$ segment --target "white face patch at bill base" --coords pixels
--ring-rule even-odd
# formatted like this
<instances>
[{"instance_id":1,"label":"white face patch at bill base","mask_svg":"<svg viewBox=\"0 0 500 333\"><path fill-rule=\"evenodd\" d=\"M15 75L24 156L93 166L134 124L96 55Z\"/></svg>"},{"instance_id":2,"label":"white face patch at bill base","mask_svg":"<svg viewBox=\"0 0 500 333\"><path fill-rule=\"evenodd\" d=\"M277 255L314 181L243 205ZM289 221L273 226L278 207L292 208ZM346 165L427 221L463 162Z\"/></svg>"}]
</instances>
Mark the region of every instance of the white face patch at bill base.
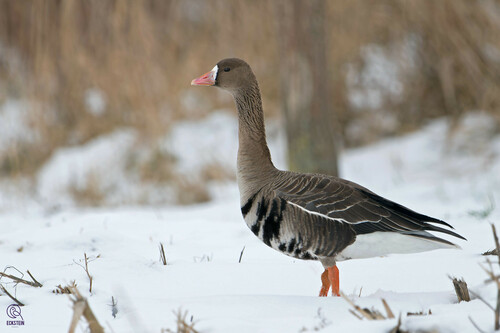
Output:
<instances>
[{"instance_id":1,"label":"white face patch at bill base","mask_svg":"<svg viewBox=\"0 0 500 333\"><path fill-rule=\"evenodd\" d=\"M218 67L216 64L212 70L211 70L214 81L215 82L217 78L218 71Z\"/></svg>"}]
</instances>

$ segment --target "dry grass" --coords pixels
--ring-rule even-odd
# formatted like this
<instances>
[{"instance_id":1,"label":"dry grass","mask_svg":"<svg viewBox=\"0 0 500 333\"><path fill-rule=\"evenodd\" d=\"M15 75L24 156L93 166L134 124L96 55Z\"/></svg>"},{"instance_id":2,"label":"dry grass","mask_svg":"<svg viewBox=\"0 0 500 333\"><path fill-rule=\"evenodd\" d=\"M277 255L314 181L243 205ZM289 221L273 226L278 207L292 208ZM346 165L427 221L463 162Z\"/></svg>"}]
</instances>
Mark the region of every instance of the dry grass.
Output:
<instances>
[{"instance_id":1,"label":"dry grass","mask_svg":"<svg viewBox=\"0 0 500 333\"><path fill-rule=\"evenodd\" d=\"M213 48L219 49L226 39L234 39L233 30L223 28L224 25L242 25L242 29L254 37L237 40L244 53L239 56L248 55L248 47L253 47L255 55L264 53L256 47L272 28L272 23L262 24L256 29L252 27L254 20L267 4L260 2L254 5L239 0L228 6L225 1L216 1L210 4L198 1L159 1L149 0L128 2L110 0L61 2L53 0L43 0L32 3L7 0L0 0L0 42L16 50L26 72L25 77L9 72L10 64L0 62L0 76L10 82L22 80L15 93L39 102L40 107L33 111L33 123L41 135L41 141L37 143L37 154L26 154L24 149L14 152L0 164L3 175L11 175L14 171L31 172L30 165L39 165L57 146L81 144L102 133L107 133L120 126L131 126L139 129L146 138L161 134L178 118L188 116L183 111L181 92L188 87L192 77L220 58L235 52L226 48L215 54ZM102 93L106 102L102 114L96 115L89 111L85 96L96 89ZM237 14L234 21L227 21L234 10ZM214 54L212 59L201 55ZM204 113L210 110L200 107ZM221 36L214 41L214 35Z\"/></svg>"},{"instance_id":2,"label":"dry grass","mask_svg":"<svg viewBox=\"0 0 500 333\"><path fill-rule=\"evenodd\" d=\"M100 254L94 257L88 257L86 253L84 253L84 258L83 260L79 260L79 262L73 260L74 263L78 265L83 268L89 280L89 293L92 293L93 282L93 278L89 271L89 269L88 264L93 261L99 258L100 258Z\"/></svg>"},{"instance_id":3,"label":"dry grass","mask_svg":"<svg viewBox=\"0 0 500 333\"><path fill-rule=\"evenodd\" d=\"M481 268L484 270L488 277L488 279L484 282L487 284L493 283L496 286L497 290L496 306L494 306L487 301L479 295L471 291L472 294L478 299L485 304L488 308L492 310L494 314L494 327L495 331L500 330L500 274L495 274L495 270L493 266L497 264L500 265L500 243L499 238L497 234L495 225L491 223L492 232L495 245L495 254L498 258L497 262L493 263L489 258L486 259L487 267L480 264ZM484 332L473 319L470 315L469 319L476 329L480 332Z\"/></svg>"},{"instance_id":4,"label":"dry grass","mask_svg":"<svg viewBox=\"0 0 500 333\"><path fill-rule=\"evenodd\" d=\"M318 308L317 313L315 317L317 320L317 324L316 324L312 327L308 328L304 326L297 332L301 333L310 332L315 332L324 330L324 329L332 324L332 322L325 317L323 313L322 308Z\"/></svg>"},{"instance_id":5,"label":"dry grass","mask_svg":"<svg viewBox=\"0 0 500 333\"><path fill-rule=\"evenodd\" d=\"M20 301L14 296L10 293L9 292L1 283L0 285L0 290L19 306L24 306L25 304Z\"/></svg>"},{"instance_id":6,"label":"dry grass","mask_svg":"<svg viewBox=\"0 0 500 333\"><path fill-rule=\"evenodd\" d=\"M75 201L82 205L89 206L100 206L104 202L105 198L105 194L100 185L100 179L97 174L91 173L86 177L86 181L83 187L80 187L75 184L72 185L68 190L69 193Z\"/></svg>"},{"instance_id":7,"label":"dry grass","mask_svg":"<svg viewBox=\"0 0 500 333\"><path fill-rule=\"evenodd\" d=\"M455 292L457 296L458 302L462 302L463 301L468 302L471 300L468 289L467 284L463 279L452 278L450 277L454 286Z\"/></svg>"},{"instance_id":8,"label":"dry grass","mask_svg":"<svg viewBox=\"0 0 500 333\"><path fill-rule=\"evenodd\" d=\"M201 178L207 181L217 181L236 180L236 176L233 170L230 170L225 167L217 162L214 162L204 166L200 173Z\"/></svg>"},{"instance_id":9,"label":"dry grass","mask_svg":"<svg viewBox=\"0 0 500 333\"><path fill-rule=\"evenodd\" d=\"M354 302L341 292L341 296L352 306L354 310L350 309L349 308L349 312L359 319L362 320L364 317L368 320L380 320L391 319L395 318L393 313L391 309L385 299L381 299L386 315L385 317L381 312L374 308L370 309L366 308L362 308L354 303Z\"/></svg>"},{"instance_id":10,"label":"dry grass","mask_svg":"<svg viewBox=\"0 0 500 333\"><path fill-rule=\"evenodd\" d=\"M69 284L65 286L60 285L62 284L57 285L55 289L52 290L52 293L57 294L72 294L73 292L77 287L75 280L69 283L71 284Z\"/></svg>"},{"instance_id":11,"label":"dry grass","mask_svg":"<svg viewBox=\"0 0 500 333\"><path fill-rule=\"evenodd\" d=\"M189 320L188 317L188 311L183 311L182 309L178 309L178 310L173 312L176 317L176 327L175 331L170 329L162 329L161 332L164 333L199 333L199 331L194 328L196 321L193 320L193 316L190 316Z\"/></svg>"},{"instance_id":12,"label":"dry grass","mask_svg":"<svg viewBox=\"0 0 500 333\"><path fill-rule=\"evenodd\" d=\"M430 309L426 312L425 312L422 310L418 312L407 312L407 316L423 316L432 315L432 311Z\"/></svg>"},{"instance_id":13,"label":"dry grass","mask_svg":"<svg viewBox=\"0 0 500 333\"><path fill-rule=\"evenodd\" d=\"M366 319L370 321L377 320L381 320L394 319L395 317L394 313L385 299L381 299L382 304L384 308L385 315L380 311L372 307L371 309L366 308L362 308L356 304L344 294L341 292L341 296L351 305L353 309L349 309L350 313L360 320ZM388 332L392 333L407 333L408 331L402 329L401 312L398 317L397 323L395 327ZM433 314L430 309L426 312L422 311L418 312L407 312L406 316L424 316ZM419 332L436 332L434 331L427 331L419 330Z\"/></svg>"},{"instance_id":14,"label":"dry grass","mask_svg":"<svg viewBox=\"0 0 500 333\"><path fill-rule=\"evenodd\" d=\"M10 279L17 284L20 283L28 285L34 287L42 287L43 285L37 281L29 271L29 269L27 272L30 277L33 281L29 281L25 279L23 279L24 275L23 273L13 267L11 268L13 268L21 274L21 277L19 277L1 272L0 273L0 279L4 277Z\"/></svg>"},{"instance_id":15,"label":"dry grass","mask_svg":"<svg viewBox=\"0 0 500 333\"><path fill-rule=\"evenodd\" d=\"M141 179L145 181L156 183L167 183L172 181L176 177L175 166L176 161L175 157L169 154L158 149L154 149L148 159L144 161L137 165Z\"/></svg>"},{"instance_id":16,"label":"dry grass","mask_svg":"<svg viewBox=\"0 0 500 333\"><path fill-rule=\"evenodd\" d=\"M186 177L177 177L174 181L174 186L177 198L176 199L176 203L181 205L185 205L193 203L201 203L209 201L211 197L206 184L195 179L193 180L189 179Z\"/></svg>"},{"instance_id":17,"label":"dry grass","mask_svg":"<svg viewBox=\"0 0 500 333\"><path fill-rule=\"evenodd\" d=\"M94 314L86 298L81 295L76 286L73 286L71 289L70 298L73 303L73 307L74 311L69 330L67 331L70 333L74 333L79 322L82 317L86 320L88 324L88 328L91 333L104 333L104 329L100 324Z\"/></svg>"},{"instance_id":18,"label":"dry grass","mask_svg":"<svg viewBox=\"0 0 500 333\"><path fill-rule=\"evenodd\" d=\"M497 249L493 249L495 250L490 250L486 251L483 253L481 254L484 256L498 256L500 252L499 253Z\"/></svg>"},{"instance_id":19,"label":"dry grass","mask_svg":"<svg viewBox=\"0 0 500 333\"><path fill-rule=\"evenodd\" d=\"M422 47L419 55L421 68L416 78L418 92L407 99L411 102L422 101L417 105L422 110L426 110L431 115L440 116L444 110L446 114L451 115L456 119L465 111L477 109L482 109L492 112L500 120L500 95L498 94L500 82L500 59L496 59L489 48L493 47L498 52L500 44L500 9L498 1L448 1L426 2L426 6L419 5L416 1L410 1L405 5L408 18L415 30L422 37Z\"/></svg>"},{"instance_id":20,"label":"dry grass","mask_svg":"<svg viewBox=\"0 0 500 333\"><path fill-rule=\"evenodd\" d=\"M221 58L235 56L247 59L258 75L267 115L280 112L279 67L281 62L277 31L278 19L284 15L275 4L279 1L169 0L120 1L116 0L34 1L0 0L0 101L13 96L33 101L29 122L38 132L39 140L32 144L13 145L0 158L0 176L9 177L34 173L57 147L82 144L99 135L124 126L135 127L146 140L162 135L178 118L197 117L215 107L232 107L232 101L213 93L208 89L188 90L191 79L209 69ZM386 135L414 129L429 119L444 115L457 119L465 111L482 109L495 115L500 123L500 0L456 0L430 1L411 0L340 1L326 2L327 71L332 79L331 96L347 145L362 144ZM365 66L360 51L364 45L375 44L388 49L409 38L419 46L414 61L416 69L408 68L409 61L399 63L403 74L403 98L396 100L386 98L377 113L370 109L355 109L349 104L346 84L347 64L359 71ZM158 154L142 168L141 177L160 182L172 179L169 157ZM100 114L91 112L85 98L96 91L102 94L104 103ZM358 137L348 136L345 131L361 120L361 124L371 124ZM75 195L99 202L99 194L89 190ZM397 121L393 127L384 129L382 118L389 115ZM204 102L189 106L185 102L186 93ZM206 176L215 179L227 176L209 169ZM178 201L187 202L192 199L181 196ZM203 194L193 199L203 200Z\"/></svg>"},{"instance_id":21,"label":"dry grass","mask_svg":"<svg viewBox=\"0 0 500 333\"><path fill-rule=\"evenodd\" d=\"M167 265L167 261L166 257L163 243L160 242L159 248L160 254L160 261L163 265Z\"/></svg>"},{"instance_id":22,"label":"dry grass","mask_svg":"<svg viewBox=\"0 0 500 333\"><path fill-rule=\"evenodd\" d=\"M4 270L4 272L0 272L0 290L13 301L20 306L26 305L14 296L16 293L13 295L7 290L3 284L6 283L12 282L16 288L19 283L20 283L34 287L40 287L44 286L36 280L28 269L27 272L32 281L27 281L29 280L24 279L24 273L12 266L7 266ZM13 275L5 273L8 269L16 271L20 276L20 277ZM11 281L6 282L2 281L2 278L6 278Z\"/></svg>"},{"instance_id":23,"label":"dry grass","mask_svg":"<svg viewBox=\"0 0 500 333\"><path fill-rule=\"evenodd\" d=\"M416 70L412 69L408 60L398 64L402 68L404 88L401 100L385 100L379 111L386 110L397 119L396 131L405 131L414 129L429 119L445 115L450 116L455 120L466 111L482 109L493 114L500 121L500 42L500 1L474 1L463 0L423 1L413 0L401 1L381 0L368 2L359 0L346 2L329 2L329 58L334 85L333 89L336 111L340 116L341 128L347 129L349 124L360 117L369 117L367 123L377 123L380 119L369 115L374 111L361 109L354 113L348 103L344 76L347 62L353 62L356 68L364 68L363 60L359 55L360 47L367 44L377 44L389 49L397 43L409 38L418 45L415 61ZM366 138L360 138L357 143L363 143L384 133L381 125L372 129Z\"/></svg>"}]
</instances>

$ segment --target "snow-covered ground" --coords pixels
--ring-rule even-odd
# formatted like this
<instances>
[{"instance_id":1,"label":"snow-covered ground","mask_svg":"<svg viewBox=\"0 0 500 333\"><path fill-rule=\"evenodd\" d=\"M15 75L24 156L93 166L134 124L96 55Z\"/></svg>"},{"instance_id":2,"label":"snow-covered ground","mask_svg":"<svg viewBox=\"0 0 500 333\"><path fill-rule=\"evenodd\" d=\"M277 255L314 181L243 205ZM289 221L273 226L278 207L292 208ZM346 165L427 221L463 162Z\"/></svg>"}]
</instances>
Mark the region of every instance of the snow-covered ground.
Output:
<instances>
[{"instance_id":1,"label":"snow-covered ground","mask_svg":"<svg viewBox=\"0 0 500 333\"><path fill-rule=\"evenodd\" d=\"M397 319L378 321L360 320L350 313L351 306L341 297L319 298L321 264L289 258L267 247L249 231L240 215L238 190L233 182L212 187L217 196L212 202L200 205L145 208L129 206L110 209L65 208L59 211L52 211L36 205L18 205L2 211L0 217L0 269L8 274L19 276L29 270L44 287L38 288L9 282L9 278L2 278L0 282L25 305L21 310L25 325L9 331L6 309L12 302L6 295L0 295L0 332L65 332L69 328L73 310L68 296L52 293L56 286L75 282L100 322L108 332L156 332L175 327L174 310L188 311L187 319L196 321L195 328L201 332L387 332L396 325ZM345 152L340 159L342 176L359 183L386 197L421 212L450 222L468 241L459 241L462 250L440 250L424 253L347 261L339 264L342 291L359 306L377 309L384 313L381 298L385 299L395 314L402 314L402 328L412 331L476 332L469 317L485 331L493 331L493 312L477 298L467 303L457 303L449 276L463 277L471 290L494 305L497 291L492 284L485 285L486 275L479 265L487 259L479 254L494 247L489 223L495 223L499 229L500 210L495 208L495 200L500 199L500 138L491 127L487 116L471 115L459 125L455 136L449 137L445 120L437 121L416 133ZM222 142L210 139L202 150L217 149L221 163L235 160L235 132L229 136L221 127ZM49 173L49 164L40 176L40 182L51 185L50 177L64 181L68 174ZM92 292L89 292L89 279L82 266L85 252L91 259L87 267L93 279ZM272 143L271 152L283 163L283 145ZM124 132L112 137L127 147L130 134ZM159 262L159 243L164 244L167 266ZM186 153L199 144L188 141L185 146ZM117 303L116 319L112 315L112 296ZM407 312L433 313L423 316L408 316ZM180 159L190 165L192 156L188 154ZM78 330L86 332L86 324L81 320ZM95 142L96 147L107 147L104 142Z\"/></svg>"}]
</instances>

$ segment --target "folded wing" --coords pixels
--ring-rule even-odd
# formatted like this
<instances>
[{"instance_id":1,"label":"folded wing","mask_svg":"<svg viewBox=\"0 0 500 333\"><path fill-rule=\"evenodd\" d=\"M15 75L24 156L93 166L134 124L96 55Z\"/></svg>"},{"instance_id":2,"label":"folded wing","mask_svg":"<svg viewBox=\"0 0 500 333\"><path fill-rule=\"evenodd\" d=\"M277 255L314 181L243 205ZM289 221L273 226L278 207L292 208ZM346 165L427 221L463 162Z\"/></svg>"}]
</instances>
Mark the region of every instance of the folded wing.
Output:
<instances>
[{"instance_id":1,"label":"folded wing","mask_svg":"<svg viewBox=\"0 0 500 333\"><path fill-rule=\"evenodd\" d=\"M334 177L318 175L290 174L297 176L287 177L275 190L276 195L290 203L298 206L310 214L320 214L326 217L325 221L349 224L357 235L369 234L376 232L394 232L421 238L450 245L455 245L426 231L434 231L448 234L465 240L465 238L451 230L453 227L444 221L418 213L392 201L386 199L355 183ZM435 225L441 225L447 228Z\"/></svg>"}]
</instances>

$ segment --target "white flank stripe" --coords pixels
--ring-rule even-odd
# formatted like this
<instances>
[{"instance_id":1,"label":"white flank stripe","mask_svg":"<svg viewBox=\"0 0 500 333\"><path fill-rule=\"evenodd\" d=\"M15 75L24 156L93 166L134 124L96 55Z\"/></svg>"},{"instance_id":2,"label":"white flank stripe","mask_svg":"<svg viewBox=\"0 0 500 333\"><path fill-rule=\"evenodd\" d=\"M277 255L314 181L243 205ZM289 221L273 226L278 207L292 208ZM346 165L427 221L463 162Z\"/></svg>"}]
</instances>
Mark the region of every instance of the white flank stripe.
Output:
<instances>
[{"instance_id":1,"label":"white flank stripe","mask_svg":"<svg viewBox=\"0 0 500 333\"><path fill-rule=\"evenodd\" d=\"M286 201L286 202L308 213L308 214L320 216L324 218L328 219L335 222L342 223L351 223L343 219L335 219L328 216L319 212L311 211L301 206L287 200Z\"/></svg>"}]
</instances>

